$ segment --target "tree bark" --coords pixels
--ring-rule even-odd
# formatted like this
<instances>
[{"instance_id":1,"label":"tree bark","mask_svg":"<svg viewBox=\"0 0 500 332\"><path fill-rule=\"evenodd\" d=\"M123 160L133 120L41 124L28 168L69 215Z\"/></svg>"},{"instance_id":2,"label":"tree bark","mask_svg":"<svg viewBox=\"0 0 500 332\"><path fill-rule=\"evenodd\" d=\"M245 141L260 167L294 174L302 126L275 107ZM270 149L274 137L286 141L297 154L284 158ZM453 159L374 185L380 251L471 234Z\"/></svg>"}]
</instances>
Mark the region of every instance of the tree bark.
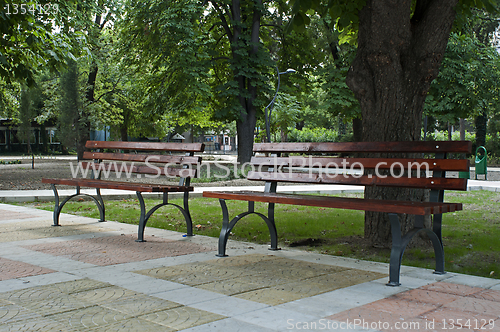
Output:
<instances>
[{"instance_id":1,"label":"tree bark","mask_svg":"<svg viewBox=\"0 0 500 332\"><path fill-rule=\"evenodd\" d=\"M475 121L476 131L476 147L483 146L485 146L486 140L487 120L486 114L482 113L481 115L477 116Z\"/></svg>"},{"instance_id":2,"label":"tree bark","mask_svg":"<svg viewBox=\"0 0 500 332\"><path fill-rule=\"evenodd\" d=\"M257 111L254 103L257 97L257 87L254 83L254 79L242 73L241 69L237 65L243 63L243 57L252 58L256 56L258 51L259 45L260 23L261 15L260 8L262 4L260 0L255 0L252 9L252 17L248 28L242 29L242 25L244 18L242 17L240 0L232 0L233 29L232 34L231 43L233 62L235 66L233 73L234 79L238 84L240 92L238 98L240 109L239 119L237 119L238 153L238 162L242 163L249 162L253 154L254 132L256 121L256 115ZM241 55L246 52L245 56Z\"/></svg>"},{"instance_id":3,"label":"tree bark","mask_svg":"<svg viewBox=\"0 0 500 332\"><path fill-rule=\"evenodd\" d=\"M412 16L412 0L397 1L383 0L367 0L366 5L359 14L358 48L356 57L348 73L347 82L361 105L364 141L415 141L420 140L421 121L423 112L423 105L432 80L437 77L439 68L446 49L447 42L455 16L454 8L459 0L417 0ZM387 247L390 245L390 225L386 214L367 212L365 216L365 236L375 245ZM425 193L404 189L371 188L367 187L365 191L365 198L421 200L426 197ZM402 232L406 232L413 227L413 218L400 216Z\"/></svg>"}]
</instances>

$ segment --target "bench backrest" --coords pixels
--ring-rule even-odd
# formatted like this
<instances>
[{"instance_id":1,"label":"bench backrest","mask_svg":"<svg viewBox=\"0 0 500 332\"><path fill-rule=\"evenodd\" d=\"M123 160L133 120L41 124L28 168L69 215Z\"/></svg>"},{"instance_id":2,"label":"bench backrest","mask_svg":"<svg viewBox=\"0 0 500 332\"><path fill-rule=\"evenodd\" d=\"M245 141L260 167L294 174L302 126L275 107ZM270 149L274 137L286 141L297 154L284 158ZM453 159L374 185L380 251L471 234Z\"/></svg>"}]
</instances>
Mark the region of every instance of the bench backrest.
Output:
<instances>
[{"instance_id":1,"label":"bench backrest","mask_svg":"<svg viewBox=\"0 0 500 332\"><path fill-rule=\"evenodd\" d=\"M123 174L131 173L146 174L152 176L158 176L162 175L170 177L177 177L181 178L181 185L186 185L186 179L197 177L197 165L201 164L201 157L193 154L204 152L204 143L180 143L146 142L104 141L86 141L86 148L94 151L85 151L82 158L89 161L82 161L82 167L97 171L96 177L107 171L120 172Z\"/></svg>"},{"instance_id":2,"label":"bench backrest","mask_svg":"<svg viewBox=\"0 0 500 332\"><path fill-rule=\"evenodd\" d=\"M441 190L467 190L467 179L446 177L448 172L469 171L470 164L468 159L447 159L450 153L456 153L463 154L472 152L472 143L467 141L449 141L427 142L414 141L416 142L359 142L337 143L263 143L254 145L254 151L256 155L250 160L256 171L249 172L247 179L265 181L269 183L284 182L331 184L418 188ZM339 157L346 154L367 155L367 157ZM262 156L257 153L271 154L271 156ZM280 156L284 153L291 154L287 157ZM427 177L430 172L434 173L432 177Z\"/></svg>"}]
</instances>

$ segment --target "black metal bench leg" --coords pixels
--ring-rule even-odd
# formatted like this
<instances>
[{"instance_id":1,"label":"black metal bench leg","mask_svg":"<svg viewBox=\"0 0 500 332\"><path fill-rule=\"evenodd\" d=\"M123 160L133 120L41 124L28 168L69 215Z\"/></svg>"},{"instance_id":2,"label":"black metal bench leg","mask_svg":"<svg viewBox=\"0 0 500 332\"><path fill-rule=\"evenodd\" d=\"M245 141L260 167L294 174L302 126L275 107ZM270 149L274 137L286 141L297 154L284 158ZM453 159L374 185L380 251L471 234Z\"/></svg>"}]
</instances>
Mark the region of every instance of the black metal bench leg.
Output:
<instances>
[{"instance_id":1,"label":"black metal bench leg","mask_svg":"<svg viewBox=\"0 0 500 332\"><path fill-rule=\"evenodd\" d=\"M189 207L189 192L186 191L184 194L184 198L183 202L184 210L183 214L185 218L187 229L187 236L194 236L193 231L192 219L190 214Z\"/></svg>"},{"instance_id":2,"label":"black metal bench leg","mask_svg":"<svg viewBox=\"0 0 500 332\"><path fill-rule=\"evenodd\" d=\"M218 246L218 254L215 256L222 257L226 257L227 255L225 254L228 237L232 228L229 221L229 216L227 206L224 199L219 199L219 202L221 206L223 217L223 222L221 232L219 237Z\"/></svg>"},{"instance_id":3,"label":"black metal bench leg","mask_svg":"<svg viewBox=\"0 0 500 332\"><path fill-rule=\"evenodd\" d=\"M268 208L268 220L269 221L265 220L268 226L270 234L271 241L271 245L270 250L280 250L280 248L278 248L278 240L277 231L274 218L275 207L275 203L269 203Z\"/></svg>"},{"instance_id":4,"label":"black metal bench leg","mask_svg":"<svg viewBox=\"0 0 500 332\"><path fill-rule=\"evenodd\" d=\"M55 200L55 204L53 216L53 226L60 226L59 221L60 210L59 201L59 197L58 192L55 185L51 183L51 187L54 193Z\"/></svg>"},{"instance_id":5,"label":"black metal bench leg","mask_svg":"<svg viewBox=\"0 0 500 332\"><path fill-rule=\"evenodd\" d=\"M400 224L399 220L398 215L393 213L389 213L389 219L391 224L392 240L392 245L390 258L389 277L389 281L388 286L399 286L400 284L399 279L400 275L400 271L401 261L403 254L404 250L403 241L401 234Z\"/></svg>"},{"instance_id":6,"label":"black metal bench leg","mask_svg":"<svg viewBox=\"0 0 500 332\"><path fill-rule=\"evenodd\" d=\"M101 195L101 193L100 188L96 188L96 193L97 191L96 197L97 195L96 202L96 203L98 206L100 214L100 222L105 222L105 207L103 199Z\"/></svg>"},{"instance_id":7,"label":"black metal bench leg","mask_svg":"<svg viewBox=\"0 0 500 332\"><path fill-rule=\"evenodd\" d=\"M147 222L146 213L146 209L144 200L142 196L141 192L136 192L139 201L141 212L140 210L140 215L138 233L138 238L135 242L145 242L144 238L144 234L145 228Z\"/></svg>"}]
</instances>

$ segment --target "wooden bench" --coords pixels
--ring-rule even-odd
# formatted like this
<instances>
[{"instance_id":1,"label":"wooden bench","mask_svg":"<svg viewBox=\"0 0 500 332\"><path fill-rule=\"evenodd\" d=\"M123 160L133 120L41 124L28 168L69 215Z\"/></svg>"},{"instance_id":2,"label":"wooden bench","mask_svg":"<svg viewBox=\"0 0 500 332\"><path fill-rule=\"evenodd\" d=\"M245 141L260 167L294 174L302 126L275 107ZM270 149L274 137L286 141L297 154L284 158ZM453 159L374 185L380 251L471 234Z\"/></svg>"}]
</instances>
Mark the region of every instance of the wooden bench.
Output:
<instances>
[{"instance_id":1,"label":"wooden bench","mask_svg":"<svg viewBox=\"0 0 500 332\"><path fill-rule=\"evenodd\" d=\"M53 226L59 226L59 216L64 205L72 198L81 195L90 197L96 204L100 213L100 221L105 222L105 208L100 189L111 189L135 191L139 201L141 209L137 242L144 242L144 232L147 221L156 210L165 205L172 205L179 209L186 221L188 237L193 235L191 218L188 205L189 193L194 190L189 181L197 176L197 167L201 162L201 157L193 155L204 151L204 143L173 143L151 142L99 141L87 141L86 148L94 151L84 151L83 160L79 165L80 169L90 171L90 178L51 179L43 178L41 182L50 184L55 196L55 205L53 217ZM142 192L163 193L163 202L146 211ZM158 178L160 182L168 177L180 179L178 185L156 184L130 181L132 174L136 174L135 179L148 178ZM76 193L66 198L60 203L59 195L55 185L63 185L76 186ZM168 202L168 196L170 192L184 192L183 207ZM120 181L102 179L102 174L110 176L111 172L115 172L115 178L125 175L129 181ZM83 194L80 189L82 187L96 188L96 196ZM120 152L124 151L139 151L140 153Z\"/></svg>"},{"instance_id":2,"label":"wooden bench","mask_svg":"<svg viewBox=\"0 0 500 332\"><path fill-rule=\"evenodd\" d=\"M471 153L471 142L445 141L447 142L369 142L347 143L263 143L254 145L254 152L267 154L264 156L254 156L250 163L258 170L249 172L247 176L248 180L265 181L264 192L204 192L203 197L218 198L222 207L223 223L218 246L218 256L226 256L226 246L229 234L238 221L249 214L255 214L261 217L268 226L271 239L270 250L278 250L278 240L275 222L275 204L287 204L381 212L388 213L392 232L392 244L388 285L395 286L400 285L399 280L401 260L405 249L413 236L422 231L427 233L433 245L436 258L436 273L440 274L444 273L444 254L441 233L442 213L462 210L462 203L444 203L444 190L467 190L467 179L446 177L447 172L469 171L469 161L465 159L447 159L450 153ZM350 185L431 189L430 202L418 202L399 200L383 200L277 193L277 182L287 182L315 184ZM248 210L230 220L225 200L239 200L248 201ZM416 215L413 229L402 236L398 214ZM429 173L432 172L432 177L423 176L417 177L417 164L427 163ZM255 201L268 203L267 215L255 212L254 207ZM424 228L424 219L425 215L433 215L433 229ZM364 157L339 158L339 154L363 154ZM346 174L345 170L362 170L363 174ZM402 169L412 175L399 177ZM283 153L294 154L294 156L280 157ZM336 169L337 164L340 174L332 174ZM392 165L395 174L388 174Z\"/></svg>"}]
</instances>

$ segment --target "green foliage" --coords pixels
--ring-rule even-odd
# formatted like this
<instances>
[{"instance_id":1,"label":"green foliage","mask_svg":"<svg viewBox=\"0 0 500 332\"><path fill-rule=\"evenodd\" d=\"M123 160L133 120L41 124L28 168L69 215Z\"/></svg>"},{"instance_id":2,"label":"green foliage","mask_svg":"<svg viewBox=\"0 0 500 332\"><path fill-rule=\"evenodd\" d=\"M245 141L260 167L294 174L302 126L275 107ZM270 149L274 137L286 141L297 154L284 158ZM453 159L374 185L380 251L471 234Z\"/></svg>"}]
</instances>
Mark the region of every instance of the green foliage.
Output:
<instances>
[{"instance_id":1,"label":"green foliage","mask_svg":"<svg viewBox=\"0 0 500 332\"><path fill-rule=\"evenodd\" d=\"M0 77L8 83L16 81L25 83L31 87L35 82L35 74L41 69L48 68L52 70L60 69L65 64L65 59L74 57L71 52L70 39L66 34L56 30L54 26L58 25L61 12L65 7L73 5L74 1L56 2L43 0L39 1L22 1L0 0L0 34L2 38L0 44Z\"/></svg>"},{"instance_id":2,"label":"green foliage","mask_svg":"<svg viewBox=\"0 0 500 332\"><path fill-rule=\"evenodd\" d=\"M304 128L300 130L294 128L290 132L288 136L288 141L291 142L333 142L337 141L338 136L336 131L330 129L324 128Z\"/></svg>"},{"instance_id":3,"label":"green foliage","mask_svg":"<svg viewBox=\"0 0 500 332\"><path fill-rule=\"evenodd\" d=\"M500 56L493 46L485 46L472 36L452 33L450 37L447 49L438 78L432 83L425 105L425 112L441 121L455 121L459 118L465 118L478 115L483 112L494 113L498 111L500 87Z\"/></svg>"}]
</instances>

